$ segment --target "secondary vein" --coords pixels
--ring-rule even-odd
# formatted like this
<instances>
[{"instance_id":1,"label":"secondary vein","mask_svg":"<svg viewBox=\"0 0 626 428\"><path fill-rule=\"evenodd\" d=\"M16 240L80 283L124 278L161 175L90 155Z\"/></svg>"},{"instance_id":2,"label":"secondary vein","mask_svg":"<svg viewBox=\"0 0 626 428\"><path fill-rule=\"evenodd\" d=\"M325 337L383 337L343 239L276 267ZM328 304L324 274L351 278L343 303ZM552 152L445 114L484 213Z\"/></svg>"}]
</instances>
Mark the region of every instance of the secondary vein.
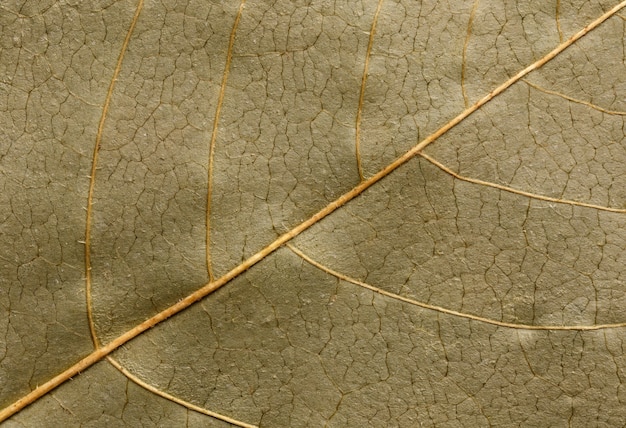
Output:
<instances>
[{"instance_id":1,"label":"secondary vein","mask_svg":"<svg viewBox=\"0 0 626 428\"><path fill-rule=\"evenodd\" d=\"M66 370L0 411L0 423L6 419L43 396L72 377L89 367L121 346L159 323L180 312L224 285L262 260L286 243L356 197L417 155L425 148L487 103L531 72L541 67L620 10L626 6L626 0L624 0L606 12L562 43L542 58L526 67L497 87L435 132L417 144L411 149L371 177L361 182L354 188L330 203L311 217L279 237L270 244L218 279L210 282L178 302L124 333L105 345L96 349L90 354Z\"/></svg>"}]
</instances>

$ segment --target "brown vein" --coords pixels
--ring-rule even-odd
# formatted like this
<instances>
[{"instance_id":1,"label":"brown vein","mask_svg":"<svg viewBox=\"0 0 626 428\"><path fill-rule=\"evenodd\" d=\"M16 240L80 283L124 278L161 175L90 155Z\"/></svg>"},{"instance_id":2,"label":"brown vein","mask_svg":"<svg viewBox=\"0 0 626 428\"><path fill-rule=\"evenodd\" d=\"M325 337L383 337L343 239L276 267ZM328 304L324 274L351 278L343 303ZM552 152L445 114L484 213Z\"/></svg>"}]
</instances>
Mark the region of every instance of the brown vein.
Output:
<instances>
[{"instance_id":1,"label":"brown vein","mask_svg":"<svg viewBox=\"0 0 626 428\"><path fill-rule=\"evenodd\" d=\"M158 313L94 351L75 364L0 411L0 422L32 403L67 380L89 367L135 337L188 307L224 285L250 268L292 239L356 197L417 155L427 146L461 122L485 104L503 92L530 72L539 68L591 31L626 5L626 0L624 0L573 35L542 58L528 66L497 87L435 132L371 177L361 182L357 186L323 208L311 217L287 232L221 277L208 283L170 307Z\"/></svg>"},{"instance_id":2,"label":"brown vein","mask_svg":"<svg viewBox=\"0 0 626 428\"><path fill-rule=\"evenodd\" d=\"M209 151L208 172L207 209L206 207L206 262L209 281L214 281L214 277L212 269L210 246L211 241L210 236L211 228L210 230L211 201L213 189L213 171L214 155L220 116L224 98L226 86L230 69L230 65L232 60L232 53L237 30L246 0L241 0L235 20L231 31L224 70L219 94L215 113Z\"/></svg>"},{"instance_id":3,"label":"brown vein","mask_svg":"<svg viewBox=\"0 0 626 428\"><path fill-rule=\"evenodd\" d=\"M89 326L93 343L97 349L100 345L93 318L91 288L90 238L91 221L93 213L93 198L98 155L101 144L103 130L115 85L120 72L124 57L137 21L143 6L143 0L140 0L121 49L111 82L108 89L96 137L96 141L93 156L87 207L85 241L85 260L87 288L87 309ZM109 355L107 360L124 375L138 385L164 398L177 403L193 410L241 427L254 427L254 426L202 408L170 395L142 381L127 370ZM242 7L246 0L243 0L236 18L229 46L226 65L217 107L211 143L211 153L210 162L212 166L214 144L219 114L223 100L225 87L230 63L235 30L241 14Z\"/></svg>"},{"instance_id":4,"label":"brown vein","mask_svg":"<svg viewBox=\"0 0 626 428\"><path fill-rule=\"evenodd\" d=\"M98 348L100 344L96 334L92 309L92 294L91 261L90 257L91 247L91 225L93 214L93 198L94 192L99 150L100 150L104 127L116 81L119 75L124 57L128 47L129 43L143 6L143 0L139 0L136 9L135 13L123 43L113 75L106 95L104 104L96 135L96 139L93 152L89 187L86 210L85 242L84 240L85 254L86 296L88 323L94 347Z\"/></svg>"},{"instance_id":5,"label":"brown vein","mask_svg":"<svg viewBox=\"0 0 626 428\"><path fill-rule=\"evenodd\" d=\"M468 24L466 36L462 52L461 77L461 83L462 93L464 100L464 104L466 108L469 106L469 99L466 92L465 82L466 78L466 66L467 68L466 59L467 51L472 32L471 31L476 11L478 6L479 0L475 0L471 10L469 19Z\"/></svg>"},{"instance_id":6,"label":"brown vein","mask_svg":"<svg viewBox=\"0 0 626 428\"><path fill-rule=\"evenodd\" d=\"M516 189L491 182L485 181L464 176L459 174L425 153L420 153L421 157L455 178L466 182L494 188L534 199L576 206L578 206L616 213L626 213L626 209L613 208L599 205L564 199L555 198Z\"/></svg>"},{"instance_id":7,"label":"brown vein","mask_svg":"<svg viewBox=\"0 0 626 428\"><path fill-rule=\"evenodd\" d=\"M176 403L196 412L201 413L226 422L244 428L258 428L254 425L248 424L230 417L214 412L208 410L178 398L156 388L140 379L125 368L116 360L109 356L105 357L110 364L111 364L127 378L139 386L163 398Z\"/></svg>"},{"instance_id":8,"label":"brown vein","mask_svg":"<svg viewBox=\"0 0 626 428\"><path fill-rule=\"evenodd\" d=\"M625 116L626 112L622 111L609 110L594 104L581 100L573 98L561 93L544 88L531 82L526 79L522 79L522 81L531 87L541 92L552 95L560 97L568 101L584 105L588 107L607 114L614 115L620 115Z\"/></svg>"},{"instance_id":9,"label":"brown vein","mask_svg":"<svg viewBox=\"0 0 626 428\"><path fill-rule=\"evenodd\" d=\"M87 211L87 224L85 241L87 282L87 307L89 327L94 345L97 349L100 345L93 320L91 298L91 269L89 253L90 247L90 228L92 213L92 201L95 184L95 176L98 154L103 130L115 83L120 72L123 59L144 1L140 0L136 12L124 41L106 98L97 134L95 148L93 157ZM241 427L256 427L251 425L199 407L166 393L142 381L127 370L118 362L108 355L107 360L125 376L138 385L166 399L177 403L190 409ZM217 132L217 127L225 90L232 54L232 48L234 41L235 33L242 11L245 0L242 0L235 21L231 34L223 78L218 99L210 147L209 174L209 201L212 175L213 154ZM207 264L209 271L209 276L212 277L208 252L208 222L207 225ZM207 208L207 223L208 221L208 206Z\"/></svg>"},{"instance_id":10,"label":"brown vein","mask_svg":"<svg viewBox=\"0 0 626 428\"><path fill-rule=\"evenodd\" d=\"M560 23L560 0L556 0L555 14L555 18L557 30L559 35L559 41L563 43L563 34Z\"/></svg>"},{"instance_id":11,"label":"brown vein","mask_svg":"<svg viewBox=\"0 0 626 428\"><path fill-rule=\"evenodd\" d=\"M369 35L368 45L365 57L364 67L361 84L355 124L355 150L358 170L360 181L364 181L364 178L361 159L360 146L360 137L362 113L367 78L370 58L378 17L382 6L383 0L379 0L376 11L375 11Z\"/></svg>"},{"instance_id":12,"label":"brown vein","mask_svg":"<svg viewBox=\"0 0 626 428\"><path fill-rule=\"evenodd\" d=\"M516 323L509 323L453 310L438 306L422 302L393 293L387 291L342 274L331 269L312 259L297 248L288 243L286 246L297 255L313 266L339 279L367 289L374 292L415 306L445 314L502 327L526 330L563 330L584 331L626 327L626 322L622 323L590 325L566 325L562 326L552 325L535 325Z\"/></svg>"}]
</instances>

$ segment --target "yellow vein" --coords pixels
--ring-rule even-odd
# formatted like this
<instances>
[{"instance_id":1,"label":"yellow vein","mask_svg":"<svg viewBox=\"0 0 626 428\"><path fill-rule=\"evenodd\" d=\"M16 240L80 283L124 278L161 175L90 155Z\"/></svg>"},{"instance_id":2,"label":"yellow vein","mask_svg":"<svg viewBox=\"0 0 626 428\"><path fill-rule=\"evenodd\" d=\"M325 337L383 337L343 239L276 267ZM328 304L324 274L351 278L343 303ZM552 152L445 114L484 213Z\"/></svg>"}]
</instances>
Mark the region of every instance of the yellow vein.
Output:
<instances>
[{"instance_id":1,"label":"yellow vein","mask_svg":"<svg viewBox=\"0 0 626 428\"><path fill-rule=\"evenodd\" d=\"M461 175L424 153L420 153L420 156L450 175L457 179L471 183L494 188L516 194L539 200L589 208L616 213L626 213L626 209L613 208L599 205L564 199L555 198L528 192L490 182L472 178Z\"/></svg>"},{"instance_id":2,"label":"yellow vein","mask_svg":"<svg viewBox=\"0 0 626 428\"><path fill-rule=\"evenodd\" d=\"M626 0L603 14L545 56L522 70L486 95L456 117L377 173L338 198L309 218L281 236L218 279L205 285L173 305L148 319L99 348L72 366L0 411L0 422L38 399L67 380L89 367L119 347L168 318L180 312L224 285L250 268L292 239L356 197L417 155L423 149L462 121L492 99L500 94L527 74L545 64L586 34L598 26L626 5Z\"/></svg>"},{"instance_id":3,"label":"yellow vein","mask_svg":"<svg viewBox=\"0 0 626 428\"><path fill-rule=\"evenodd\" d=\"M502 327L525 330L553 330L584 331L626 327L626 322L622 323L590 325L566 325L562 326L538 325L505 322L457 311L434 305L422 302L393 293L384 290L335 271L310 258L297 248L289 243L285 245L292 251L304 260L313 266L339 279L362 287L379 294L426 309L449 315L498 326Z\"/></svg>"},{"instance_id":4,"label":"yellow vein","mask_svg":"<svg viewBox=\"0 0 626 428\"><path fill-rule=\"evenodd\" d=\"M461 75L461 83L462 93L464 100L464 106L467 108L469 105L469 99L466 92L466 88L465 84L466 78L466 71L467 63L466 65L467 58L466 60L467 51L472 32L471 32L476 11L478 6L479 0L475 0L470 13L470 18L469 16L467 31L462 52Z\"/></svg>"},{"instance_id":5,"label":"yellow vein","mask_svg":"<svg viewBox=\"0 0 626 428\"><path fill-rule=\"evenodd\" d=\"M563 40L563 35L560 23L560 9L561 3L560 5L560 0L556 0L555 14L555 18L557 29L559 36L559 41L562 42Z\"/></svg>"},{"instance_id":6,"label":"yellow vein","mask_svg":"<svg viewBox=\"0 0 626 428\"><path fill-rule=\"evenodd\" d=\"M89 187L86 210L86 215L85 238L84 245L85 251L84 255L85 263L86 292L88 323L93 343L96 349L100 346L95 330L91 301L92 301L92 295L91 260L90 256L91 250L91 225L93 214L93 197L94 193L99 150L100 150L104 127L116 81L120 73L123 60L136 24L143 6L143 0L139 0L136 9L135 13L123 43L118 59L106 96L102 112L97 131L93 153Z\"/></svg>"},{"instance_id":7,"label":"yellow vein","mask_svg":"<svg viewBox=\"0 0 626 428\"><path fill-rule=\"evenodd\" d=\"M111 364L127 378L139 386L170 401L174 402L196 412L201 413L226 422L243 428L257 428L256 426L235 419L203 408L178 398L156 388L140 379L125 368L117 361L108 355L106 360Z\"/></svg>"},{"instance_id":8,"label":"yellow vein","mask_svg":"<svg viewBox=\"0 0 626 428\"><path fill-rule=\"evenodd\" d=\"M236 31L243 11L246 0L241 0L235 20L231 31L224 70L219 94L215 113L209 150L208 173L208 183L206 213L206 262L209 281L213 281L214 277L212 269L210 246L211 239L210 238L211 229L210 228L211 202L213 187L213 173L214 155L218 129L219 120L223 103L232 57L232 53L236 35Z\"/></svg>"},{"instance_id":9,"label":"yellow vein","mask_svg":"<svg viewBox=\"0 0 626 428\"><path fill-rule=\"evenodd\" d=\"M609 110L594 104L581 100L573 98L561 93L544 88L531 82L526 79L522 79L522 81L531 87L541 92L560 97L569 101L572 102L584 105L591 108L604 113L612 115L626 115L626 112L620 111Z\"/></svg>"},{"instance_id":10,"label":"yellow vein","mask_svg":"<svg viewBox=\"0 0 626 428\"><path fill-rule=\"evenodd\" d=\"M370 58L378 17L382 6L383 0L379 0L376 11L375 11L369 35L369 39L365 59L359 98L355 126L355 149L358 173L359 175L360 181L364 181L364 178L361 159L360 146L360 136L362 112L367 78Z\"/></svg>"}]
</instances>

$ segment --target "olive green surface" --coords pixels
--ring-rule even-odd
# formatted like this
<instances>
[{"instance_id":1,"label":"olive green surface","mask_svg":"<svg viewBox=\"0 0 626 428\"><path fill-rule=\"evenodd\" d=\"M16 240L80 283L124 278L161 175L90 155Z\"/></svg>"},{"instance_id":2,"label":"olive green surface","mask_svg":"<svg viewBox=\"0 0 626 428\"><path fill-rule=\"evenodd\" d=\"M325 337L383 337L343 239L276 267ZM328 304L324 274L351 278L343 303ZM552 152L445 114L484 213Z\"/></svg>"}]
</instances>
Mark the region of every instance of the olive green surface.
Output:
<instances>
[{"instance_id":1,"label":"olive green surface","mask_svg":"<svg viewBox=\"0 0 626 428\"><path fill-rule=\"evenodd\" d=\"M403 154L523 68L539 60L618 1L575 1L247 0L241 10L239 1L144 1L136 20L137 1L0 1L0 6L0 408L9 405L90 353L94 347L87 315L91 308L97 341L106 343L232 269ZM264 427L332 426L339 427L625 426L626 318L626 11L620 11L540 68L525 76L433 142L419 155L195 305L140 335L111 355L127 372L104 359L0 424L7 427L228 426L218 415ZM88 201L94 147L100 141L92 201ZM90 240L91 299L87 299L86 230Z\"/></svg>"}]
</instances>

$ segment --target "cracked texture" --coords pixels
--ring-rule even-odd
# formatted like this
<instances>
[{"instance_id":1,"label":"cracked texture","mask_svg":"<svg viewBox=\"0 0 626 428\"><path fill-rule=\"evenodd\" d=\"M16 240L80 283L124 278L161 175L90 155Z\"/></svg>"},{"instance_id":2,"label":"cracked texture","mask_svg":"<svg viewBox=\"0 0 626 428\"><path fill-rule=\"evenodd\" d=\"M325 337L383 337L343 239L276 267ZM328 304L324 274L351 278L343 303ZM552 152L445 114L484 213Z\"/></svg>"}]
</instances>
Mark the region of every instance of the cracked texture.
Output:
<instances>
[{"instance_id":1,"label":"cracked texture","mask_svg":"<svg viewBox=\"0 0 626 428\"><path fill-rule=\"evenodd\" d=\"M130 381L107 363L100 363L87 373L47 397L39 404L40 408L31 408L21 413L4 425L10 428L18 428L50 425L52 421L56 426L73 427L102 427L175 426L225 428L231 425L196 413L160 397L154 395Z\"/></svg>"},{"instance_id":2,"label":"cracked texture","mask_svg":"<svg viewBox=\"0 0 626 428\"><path fill-rule=\"evenodd\" d=\"M62 370L73 360L92 351L86 317L83 261L84 209L92 147L85 142L94 140L101 107L124 33L132 16L133 5L123 1L112 5L70 5L51 2L3 2L0 11L0 200L0 395L4 401L23 394Z\"/></svg>"},{"instance_id":3,"label":"cracked texture","mask_svg":"<svg viewBox=\"0 0 626 428\"><path fill-rule=\"evenodd\" d=\"M606 1L311 1L48 2L12 1L0 3L0 405L7 406L99 347L258 254L260 261L196 304L147 331L4 422L3 426L104 426L616 426L626 425L624 337L626 326L626 76L625 57L626 13L622 10L436 138L423 151L333 212L273 251L261 253L278 238L378 172L525 67L543 57L618 2Z\"/></svg>"}]
</instances>

